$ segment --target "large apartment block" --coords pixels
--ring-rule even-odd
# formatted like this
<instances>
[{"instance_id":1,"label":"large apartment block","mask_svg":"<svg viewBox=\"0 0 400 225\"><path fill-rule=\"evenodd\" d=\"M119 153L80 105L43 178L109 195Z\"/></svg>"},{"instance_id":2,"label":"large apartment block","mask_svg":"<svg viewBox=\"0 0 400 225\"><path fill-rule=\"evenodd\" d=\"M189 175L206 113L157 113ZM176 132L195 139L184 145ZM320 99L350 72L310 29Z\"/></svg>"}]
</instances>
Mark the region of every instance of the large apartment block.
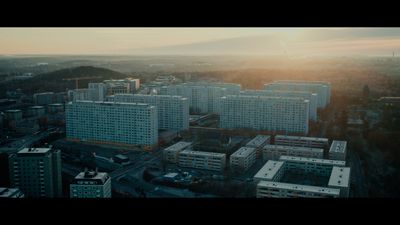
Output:
<instances>
[{"instance_id":1,"label":"large apartment block","mask_svg":"<svg viewBox=\"0 0 400 225\"><path fill-rule=\"evenodd\" d=\"M141 103L125 103L103 102L80 101L70 102L66 105L66 133L67 139L88 142L108 144L131 145L139 145L152 146L157 144L158 136L158 127L157 110L155 106Z\"/></svg>"},{"instance_id":2,"label":"large apartment block","mask_svg":"<svg viewBox=\"0 0 400 225\"><path fill-rule=\"evenodd\" d=\"M275 82L263 85L265 90L282 91L301 91L305 92L316 93L318 97L318 108L323 108L327 106L330 102L330 92L331 90L330 83L326 82L313 81L309 82L303 81L275 81Z\"/></svg>"},{"instance_id":3,"label":"large apartment block","mask_svg":"<svg viewBox=\"0 0 400 225\"><path fill-rule=\"evenodd\" d=\"M179 153L179 166L184 167L188 167L197 169L201 169L217 171L222 171L225 169L226 163L226 154L222 153L207 152L201 151L184 150Z\"/></svg>"},{"instance_id":4,"label":"large apartment block","mask_svg":"<svg viewBox=\"0 0 400 225\"><path fill-rule=\"evenodd\" d=\"M106 98L107 101L116 102L139 103L143 103L151 105L156 106L158 114L158 128L177 131L186 130L189 128L189 104L188 99L180 96L160 95L153 95L131 94L117 94Z\"/></svg>"},{"instance_id":5,"label":"large apartment block","mask_svg":"<svg viewBox=\"0 0 400 225\"><path fill-rule=\"evenodd\" d=\"M299 147L292 146L276 145L265 145L263 148L263 157L264 161L271 160L279 160L280 156L284 155L289 156L305 157L312 158L318 158L323 159L324 153L324 149L319 148Z\"/></svg>"},{"instance_id":6,"label":"large apartment block","mask_svg":"<svg viewBox=\"0 0 400 225\"><path fill-rule=\"evenodd\" d=\"M220 128L227 129L246 129L263 130L287 133L306 134L308 133L309 113L309 101L299 98L268 97L260 96L229 95L221 98L220 123Z\"/></svg>"},{"instance_id":7,"label":"large apartment block","mask_svg":"<svg viewBox=\"0 0 400 225\"><path fill-rule=\"evenodd\" d=\"M320 148L324 148L324 149L329 147L329 140L326 138L311 137L297 136L280 135L276 135L274 141L275 145L295 146L299 147Z\"/></svg>"},{"instance_id":8,"label":"large apartment block","mask_svg":"<svg viewBox=\"0 0 400 225\"><path fill-rule=\"evenodd\" d=\"M181 141L179 142L174 144L168 147L163 150L163 158L166 162L173 163L178 163L179 161L179 153L184 150L188 148L192 145L192 142L185 142Z\"/></svg>"},{"instance_id":9,"label":"large apartment block","mask_svg":"<svg viewBox=\"0 0 400 225\"><path fill-rule=\"evenodd\" d=\"M111 179L107 173L100 172L94 171L86 171L78 174L70 185L70 198L111 198Z\"/></svg>"},{"instance_id":10,"label":"large apartment block","mask_svg":"<svg viewBox=\"0 0 400 225\"><path fill-rule=\"evenodd\" d=\"M230 156L230 168L234 171L244 172L246 171L255 163L256 159L256 150L255 148L247 147L241 147L236 151L232 154Z\"/></svg>"},{"instance_id":11,"label":"large apartment block","mask_svg":"<svg viewBox=\"0 0 400 225\"><path fill-rule=\"evenodd\" d=\"M309 116L310 120L317 121L317 110L318 98L316 93L305 92L297 91L281 91L261 90L245 90L240 92L240 95L264 96L269 97L282 97L301 98L309 101Z\"/></svg>"},{"instance_id":12,"label":"large apartment block","mask_svg":"<svg viewBox=\"0 0 400 225\"><path fill-rule=\"evenodd\" d=\"M61 162L61 151L56 149L44 148L24 148L17 153L9 156L9 169L11 186L18 188L23 192L26 197L48 197L52 198L57 197L62 197Z\"/></svg>"}]
</instances>

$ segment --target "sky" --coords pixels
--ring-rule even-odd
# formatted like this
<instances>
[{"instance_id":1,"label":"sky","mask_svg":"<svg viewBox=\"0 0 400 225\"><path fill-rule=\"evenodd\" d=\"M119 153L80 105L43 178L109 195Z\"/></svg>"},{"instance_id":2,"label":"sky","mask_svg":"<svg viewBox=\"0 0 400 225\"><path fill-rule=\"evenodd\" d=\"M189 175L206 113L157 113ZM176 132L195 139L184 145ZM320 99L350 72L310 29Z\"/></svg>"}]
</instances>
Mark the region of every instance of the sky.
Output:
<instances>
[{"instance_id":1,"label":"sky","mask_svg":"<svg viewBox=\"0 0 400 225\"><path fill-rule=\"evenodd\" d=\"M281 52L293 54L349 54L382 55L389 54L393 51L400 52L400 28L0 28L0 55L37 54L126 54L145 53L150 49L153 54L171 53L174 48L185 54L200 52L194 46L201 46L201 53L207 53L208 43L213 43L211 53L239 53L244 52L248 53L273 52L271 47L277 47ZM254 47L246 49L247 45ZM257 49L257 46L265 47ZM231 40L241 40L235 42ZM168 46L168 51L164 48Z\"/></svg>"}]
</instances>

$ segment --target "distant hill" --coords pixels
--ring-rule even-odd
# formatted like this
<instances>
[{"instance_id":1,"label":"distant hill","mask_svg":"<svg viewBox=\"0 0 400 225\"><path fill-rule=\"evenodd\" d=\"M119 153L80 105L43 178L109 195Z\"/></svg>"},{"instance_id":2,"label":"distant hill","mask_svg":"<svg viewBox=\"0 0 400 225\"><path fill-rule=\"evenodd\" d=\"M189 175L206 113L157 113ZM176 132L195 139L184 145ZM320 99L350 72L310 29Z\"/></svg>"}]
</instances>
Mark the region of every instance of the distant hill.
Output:
<instances>
[{"instance_id":1,"label":"distant hill","mask_svg":"<svg viewBox=\"0 0 400 225\"><path fill-rule=\"evenodd\" d=\"M80 66L78 67L68 68L55 71L38 75L30 79L19 81L12 81L0 84L0 97L5 97L6 90L13 90L19 88L21 88L24 93L30 95L34 93L41 92L51 91L56 92L61 92L65 91L69 89L75 89L75 81L68 81L63 79L82 77L93 77L93 79L87 79L79 81L79 88L87 88L89 82L100 82L104 80L111 79L120 79L128 77L128 75L108 69L90 66Z\"/></svg>"}]
</instances>

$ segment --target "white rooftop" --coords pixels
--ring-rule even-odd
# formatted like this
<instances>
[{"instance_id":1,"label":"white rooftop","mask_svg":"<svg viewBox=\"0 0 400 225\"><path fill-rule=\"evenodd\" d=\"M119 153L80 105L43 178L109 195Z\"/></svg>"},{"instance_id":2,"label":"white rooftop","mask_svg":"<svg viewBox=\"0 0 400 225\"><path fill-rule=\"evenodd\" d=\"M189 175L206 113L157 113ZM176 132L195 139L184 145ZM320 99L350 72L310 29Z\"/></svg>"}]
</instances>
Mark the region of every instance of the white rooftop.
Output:
<instances>
[{"instance_id":1,"label":"white rooftop","mask_svg":"<svg viewBox=\"0 0 400 225\"><path fill-rule=\"evenodd\" d=\"M208 152L202 151L185 150L184 150L179 153L181 154L186 154L202 156L207 156L207 157L209 156L224 157L227 155L223 153Z\"/></svg>"},{"instance_id":2,"label":"white rooftop","mask_svg":"<svg viewBox=\"0 0 400 225\"><path fill-rule=\"evenodd\" d=\"M282 161L278 161L270 160L255 174L254 179L267 180L272 180L277 172L281 169L284 164L284 162Z\"/></svg>"},{"instance_id":3,"label":"white rooftop","mask_svg":"<svg viewBox=\"0 0 400 225\"><path fill-rule=\"evenodd\" d=\"M179 175L178 174L178 173L169 173L163 176L166 178L174 178Z\"/></svg>"},{"instance_id":4,"label":"white rooftop","mask_svg":"<svg viewBox=\"0 0 400 225\"><path fill-rule=\"evenodd\" d=\"M330 141L326 138L314 137L296 136L280 135L276 135L275 138L275 140L280 139L294 140L305 141L314 141L323 142L327 142Z\"/></svg>"},{"instance_id":5,"label":"white rooftop","mask_svg":"<svg viewBox=\"0 0 400 225\"><path fill-rule=\"evenodd\" d=\"M29 153L33 154L38 153L45 153L51 150L50 148L25 148L21 150L17 153Z\"/></svg>"},{"instance_id":6,"label":"white rooftop","mask_svg":"<svg viewBox=\"0 0 400 225\"><path fill-rule=\"evenodd\" d=\"M251 154L256 151L255 148L247 147L242 147L240 148L232 154L231 153L231 157L246 157L250 155Z\"/></svg>"},{"instance_id":7,"label":"white rooftop","mask_svg":"<svg viewBox=\"0 0 400 225\"><path fill-rule=\"evenodd\" d=\"M270 136L268 135L257 135L256 137L249 141L246 145L246 146L251 147L258 147L266 142L270 140Z\"/></svg>"},{"instance_id":8,"label":"white rooftop","mask_svg":"<svg viewBox=\"0 0 400 225\"><path fill-rule=\"evenodd\" d=\"M345 153L347 144L347 141L341 141L333 140L333 141L330 148L329 152Z\"/></svg>"},{"instance_id":9,"label":"white rooftop","mask_svg":"<svg viewBox=\"0 0 400 225\"><path fill-rule=\"evenodd\" d=\"M323 153L324 150L321 148L302 147L294 146L276 145L270 145L268 144L264 146L263 149L268 149L285 150L302 151L312 152Z\"/></svg>"},{"instance_id":10,"label":"white rooftop","mask_svg":"<svg viewBox=\"0 0 400 225\"><path fill-rule=\"evenodd\" d=\"M332 195L339 196L340 192L340 189L315 186L304 185L285 183L278 182L264 181L260 181L257 185L258 187L262 187L275 188L288 190L297 191L301 191L314 193L323 194L328 194Z\"/></svg>"},{"instance_id":11,"label":"white rooftop","mask_svg":"<svg viewBox=\"0 0 400 225\"><path fill-rule=\"evenodd\" d=\"M175 144L168 147L163 150L165 151L174 152L182 150L186 148L192 144L192 142L185 142L181 141L176 143Z\"/></svg>"},{"instance_id":12,"label":"white rooftop","mask_svg":"<svg viewBox=\"0 0 400 225\"><path fill-rule=\"evenodd\" d=\"M348 167L335 167L337 166L333 167L331 175L329 181L328 186L349 187L350 177L350 168Z\"/></svg>"},{"instance_id":13,"label":"white rooftop","mask_svg":"<svg viewBox=\"0 0 400 225\"><path fill-rule=\"evenodd\" d=\"M323 165L330 165L335 166L344 167L346 162L345 161L333 160L324 159L312 158L301 157L289 156L282 155L279 160L282 161L294 162L307 163L315 163Z\"/></svg>"}]
</instances>

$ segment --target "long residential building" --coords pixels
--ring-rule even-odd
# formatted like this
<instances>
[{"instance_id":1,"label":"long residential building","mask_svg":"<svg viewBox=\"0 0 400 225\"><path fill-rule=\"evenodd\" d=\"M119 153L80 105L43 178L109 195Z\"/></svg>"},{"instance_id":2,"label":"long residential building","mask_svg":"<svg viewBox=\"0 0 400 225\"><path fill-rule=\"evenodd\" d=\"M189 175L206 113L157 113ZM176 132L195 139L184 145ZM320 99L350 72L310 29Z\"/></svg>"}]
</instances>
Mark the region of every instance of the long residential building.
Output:
<instances>
[{"instance_id":1,"label":"long residential building","mask_svg":"<svg viewBox=\"0 0 400 225\"><path fill-rule=\"evenodd\" d=\"M273 145L265 145L263 148L263 157L264 161L271 160L279 160L280 156L284 155L289 156L305 157L312 158L318 158L323 159L324 154L324 150L320 148L298 147L293 146Z\"/></svg>"},{"instance_id":2,"label":"long residential building","mask_svg":"<svg viewBox=\"0 0 400 225\"><path fill-rule=\"evenodd\" d=\"M243 129L265 130L275 132L302 134L307 134L309 127L309 101L299 98L268 97L260 96L229 95L221 98L220 123L220 128L227 129Z\"/></svg>"},{"instance_id":3,"label":"long residential building","mask_svg":"<svg viewBox=\"0 0 400 225\"><path fill-rule=\"evenodd\" d=\"M232 154L230 156L230 167L233 171L244 172L246 171L255 163L256 159L256 150L255 148L247 147L241 147L236 151Z\"/></svg>"},{"instance_id":4,"label":"long residential building","mask_svg":"<svg viewBox=\"0 0 400 225\"><path fill-rule=\"evenodd\" d=\"M106 98L107 101L116 102L141 103L145 103L154 106L156 106L158 114L158 129L164 129L178 131L187 130L189 127L189 104L188 99L180 96L160 95L153 95L131 94L115 94L117 95L110 96Z\"/></svg>"},{"instance_id":5,"label":"long residential building","mask_svg":"<svg viewBox=\"0 0 400 225\"><path fill-rule=\"evenodd\" d=\"M278 97L287 97L298 98L302 98L309 101L309 116L310 120L317 121L317 110L318 98L316 93L297 91L287 91L257 90L243 90L245 91L240 91L240 95L250 95L257 96Z\"/></svg>"},{"instance_id":6,"label":"long residential building","mask_svg":"<svg viewBox=\"0 0 400 225\"><path fill-rule=\"evenodd\" d=\"M103 144L134 145L138 145L153 146L157 144L158 136L158 127L157 110L155 106L141 103L124 103L104 102L83 101L69 102L66 106L66 139Z\"/></svg>"},{"instance_id":7,"label":"long residential building","mask_svg":"<svg viewBox=\"0 0 400 225\"><path fill-rule=\"evenodd\" d=\"M319 81L310 82L308 81L290 81L282 80L280 81L276 81L272 83L266 84L264 85L264 89L267 90L272 90L277 91L275 90L286 91L303 91L312 93L316 93L318 97L318 108L323 108L327 106L330 102L331 89L330 84L331 83Z\"/></svg>"},{"instance_id":8,"label":"long residential building","mask_svg":"<svg viewBox=\"0 0 400 225\"><path fill-rule=\"evenodd\" d=\"M201 151L184 150L179 153L179 166L184 167L188 167L197 169L201 169L217 171L222 171L225 169L226 163L226 154L222 153L207 152Z\"/></svg>"},{"instance_id":9,"label":"long residential building","mask_svg":"<svg viewBox=\"0 0 400 225\"><path fill-rule=\"evenodd\" d=\"M326 138L311 137L299 136L278 135L276 135L274 139L274 144L278 145L293 146L301 147L320 148L328 148L329 146L329 140Z\"/></svg>"},{"instance_id":10,"label":"long residential building","mask_svg":"<svg viewBox=\"0 0 400 225\"><path fill-rule=\"evenodd\" d=\"M256 194L257 198L300 198L298 197L307 198L336 198L340 197L340 189L329 188L327 187L322 187L306 185L286 183L269 181L260 181L257 185Z\"/></svg>"},{"instance_id":11,"label":"long residential building","mask_svg":"<svg viewBox=\"0 0 400 225\"><path fill-rule=\"evenodd\" d=\"M241 88L240 84L226 83L220 83L198 82L192 82L190 83L185 83L177 85L173 85L165 86L161 87L160 92L161 95L177 95L185 97L189 99L189 103L191 111L195 113L214 113L219 114L220 106L219 102L221 97L228 95L235 95L239 94Z\"/></svg>"},{"instance_id":12,"label":"long residential building","mask_svg":"<svg viewBox=\"0 0 400 225\"><path fill-rule=\"evenodd\" d=\"M333 140L333 141L329 150L329 159L336 160L340 160L344 161L346 160L347 148L347 143L348 142L344 141Z\"/></svg>"},{"instance_id":13,"label":"long residential building","mask_svg":"<svg viewBox=\"0 0 400 225\"><path fill-rule=\"evenodd\" d=\"M312 173L316 175L323 176L328 176L331 174L333 166L334 167L345 167L345 161L333 160L313 158L300 157L290 156L281 156L278 160L285 162L285 168L286 170L290 170L297 173Z\"/></svg>"},{"instance_id":14,"label":"long residential building","mask_svg":"<svg viewBox=\"0 0 400 225\"><path fill-rule=\"evenodd\" d=\"M163 158L166 162L173 163L178 163L179 155L180 152L186 149L192 145L192 142L185 142L181 141L179 142L174 144L168 147L163 150Z\"/></svg>"},{"instance_id":15,"label":"long residential building","mask_svg":"<svg viewBox=\"0 0 400 225\"><path fill-rule=\"evenodd\" d=\"M32 197L36 198L45 197L53 198L58 197L62 197L61 158L61 151L56 149L44 148L24 148L17 153L9 156L9 169L11 186L18 188L23 192L26 197Z\"/></svg>"}]
</instances>

